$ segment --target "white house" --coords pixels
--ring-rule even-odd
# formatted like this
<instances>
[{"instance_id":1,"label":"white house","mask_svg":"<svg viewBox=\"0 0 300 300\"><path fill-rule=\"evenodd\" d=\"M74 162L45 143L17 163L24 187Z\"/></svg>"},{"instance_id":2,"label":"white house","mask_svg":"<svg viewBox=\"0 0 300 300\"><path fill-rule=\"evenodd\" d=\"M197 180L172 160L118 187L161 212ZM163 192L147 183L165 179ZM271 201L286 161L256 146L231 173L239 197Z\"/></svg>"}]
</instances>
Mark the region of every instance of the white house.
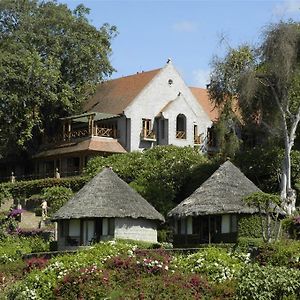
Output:
<instances>
[{"instance_id":1,"label":"white house","mask_svg":"<svg viewBox=\"0 0 300 300\"><path fill-rule=\"evenodd\" d=\"M97 154L106 155L113 153L121 153L146 149L159 145L196 146L202 149L206 141L208 129L212 126L212 122L217 119L217 111L210 102L206 90L198 88L189 88L169 59L163 68L110 80L99 84L95 93L83 106L84 113L80 115L62 119L62 132L54 142L43 145L40 152L35 156L37 173L46 175L54 172L57 168L63 177L81 171L86 164L89 158Z\"/></svg>"}]
</instances>

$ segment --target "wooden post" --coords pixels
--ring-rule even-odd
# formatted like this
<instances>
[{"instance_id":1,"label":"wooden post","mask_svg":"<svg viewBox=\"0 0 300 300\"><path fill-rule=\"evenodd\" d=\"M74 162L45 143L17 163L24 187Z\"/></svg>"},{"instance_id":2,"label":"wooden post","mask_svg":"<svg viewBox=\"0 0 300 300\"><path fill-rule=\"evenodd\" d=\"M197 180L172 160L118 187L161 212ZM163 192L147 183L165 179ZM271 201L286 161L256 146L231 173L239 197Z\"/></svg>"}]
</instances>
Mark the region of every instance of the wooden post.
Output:
<instances>
[{"instance_id":1,"label":"wooden post","mask_svg":"<svg viewBox=\"0 0 300 300\"><path fill-rule=\"evenodd\" d=\"M68 125L68 139L70 142L71 138L71 120L69 120Z\"/></svg>"},{"instance_id":2,"label":"wooden post","mask_svg":"<svg viewBox=\"0 0 300 300\"><path fill-rule=\"evenodd\" d=\"M90 123L91 129L91 136L92 138L94 134L93 130L94 132L94 115L92 115L91 118L91 125Z\"/></svg>"},{"instance_id":3,"label":"wooden post","mask_svg":"<svg viewBox=\"0 0 300 300\"><path fill-rule=\"evenodd\" d=\"M208 231L209 229L208 235L209 241L208 241L210 245L211 243L211 219L209 215L208 218Z\"/></svg>"},{"instance_id":4,"label":"wooden post","mask_svg":"<svg viewBox=\"0 0 300 300\"><path fill-rule=\"evenodd\" d=\"M65 129L66 125L65 127L65 121L63 121L62 134L62 138L64 142L65 140Z\"/></svg>"}]
</instances>

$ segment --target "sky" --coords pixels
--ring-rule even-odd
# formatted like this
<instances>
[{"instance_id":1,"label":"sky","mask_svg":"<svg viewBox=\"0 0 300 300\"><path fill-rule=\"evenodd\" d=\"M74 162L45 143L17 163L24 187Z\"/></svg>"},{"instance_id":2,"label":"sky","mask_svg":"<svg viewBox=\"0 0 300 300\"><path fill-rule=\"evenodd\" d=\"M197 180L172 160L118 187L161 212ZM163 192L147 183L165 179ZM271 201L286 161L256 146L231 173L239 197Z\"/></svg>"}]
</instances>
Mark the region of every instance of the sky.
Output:
<instances>
[{"instance_id":1,"label":"sky","mask_svg":"<svg viewBox=\"0 0 300 300\"><path fill-rule=\"evenodd\" d=\"M117 70L111 77L116 78L163 67L169 57L189 86L205 87L208 82L212 59L216 56L222 57L229 47L236 47L244 43L258 45L263 36L263 32L269 24L290 19L300 22L300 0L254 0L250 1L240 0L231 1L221 0L204 1L200 0L188 1L170 0L166 1L154 0L124 1L106 0L58 0L59 3L65 3L71 10L81 3L91 9L89 17L91 24L98 28L105 22L117 26L119 32L112 42L113 53L111 57L112 66Z\"/></svg>"}]
</instances>

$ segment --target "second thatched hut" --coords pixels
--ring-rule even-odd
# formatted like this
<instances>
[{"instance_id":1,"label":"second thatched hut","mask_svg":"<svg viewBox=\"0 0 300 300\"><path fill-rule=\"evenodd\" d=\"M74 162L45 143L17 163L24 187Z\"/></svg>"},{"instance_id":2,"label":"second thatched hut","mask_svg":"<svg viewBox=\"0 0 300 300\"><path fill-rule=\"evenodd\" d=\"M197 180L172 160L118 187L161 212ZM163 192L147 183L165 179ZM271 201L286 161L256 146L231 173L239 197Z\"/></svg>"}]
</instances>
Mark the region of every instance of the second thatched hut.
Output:
<instances>
[{"instance_id":1,"label":"second thatched hut","mask_svg":"<svg viewBox=\"0 0 300 300\"><path fill-rule=\"evenodd\" d=\"M174 227L174 244L187 244L191 245L196 244L218 242L235 242L238 234L238 219L242 216L253 214L257 212L255 208L251 208L243 202L243 198L252 193L262 191L251 181L235 166L230 161L226 161L213 175L200 186L197 190L167 214L172 219Z\"/></svg>"}]
</instances>

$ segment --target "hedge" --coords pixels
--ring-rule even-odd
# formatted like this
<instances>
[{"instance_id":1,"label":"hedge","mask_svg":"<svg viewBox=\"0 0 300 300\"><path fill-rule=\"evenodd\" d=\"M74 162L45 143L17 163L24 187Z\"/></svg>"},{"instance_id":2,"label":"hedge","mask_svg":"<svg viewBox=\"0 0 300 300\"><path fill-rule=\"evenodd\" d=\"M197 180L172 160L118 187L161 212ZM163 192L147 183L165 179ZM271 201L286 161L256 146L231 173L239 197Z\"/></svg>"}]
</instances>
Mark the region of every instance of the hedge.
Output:
<instances>
[{"instance_id":1,"label":"hedge","mask_svg":"<svg viewBox=\"0 0 300 300\"><path fill-rule=\"evenodd\" d=\"M33 195L41 193L44 188L56 186L60 186L64 187L69 188L74 192L76 192L81 189L84 185L89 179L87 177L79 176L74 177L69 177L57 179L58 178L50 178L33 180L25 181L21 181L13 183L4 183L0 184L0 191L3 189L9 191L13 198L21 200L28 198Z\"/></svg>"}]
</instances>

